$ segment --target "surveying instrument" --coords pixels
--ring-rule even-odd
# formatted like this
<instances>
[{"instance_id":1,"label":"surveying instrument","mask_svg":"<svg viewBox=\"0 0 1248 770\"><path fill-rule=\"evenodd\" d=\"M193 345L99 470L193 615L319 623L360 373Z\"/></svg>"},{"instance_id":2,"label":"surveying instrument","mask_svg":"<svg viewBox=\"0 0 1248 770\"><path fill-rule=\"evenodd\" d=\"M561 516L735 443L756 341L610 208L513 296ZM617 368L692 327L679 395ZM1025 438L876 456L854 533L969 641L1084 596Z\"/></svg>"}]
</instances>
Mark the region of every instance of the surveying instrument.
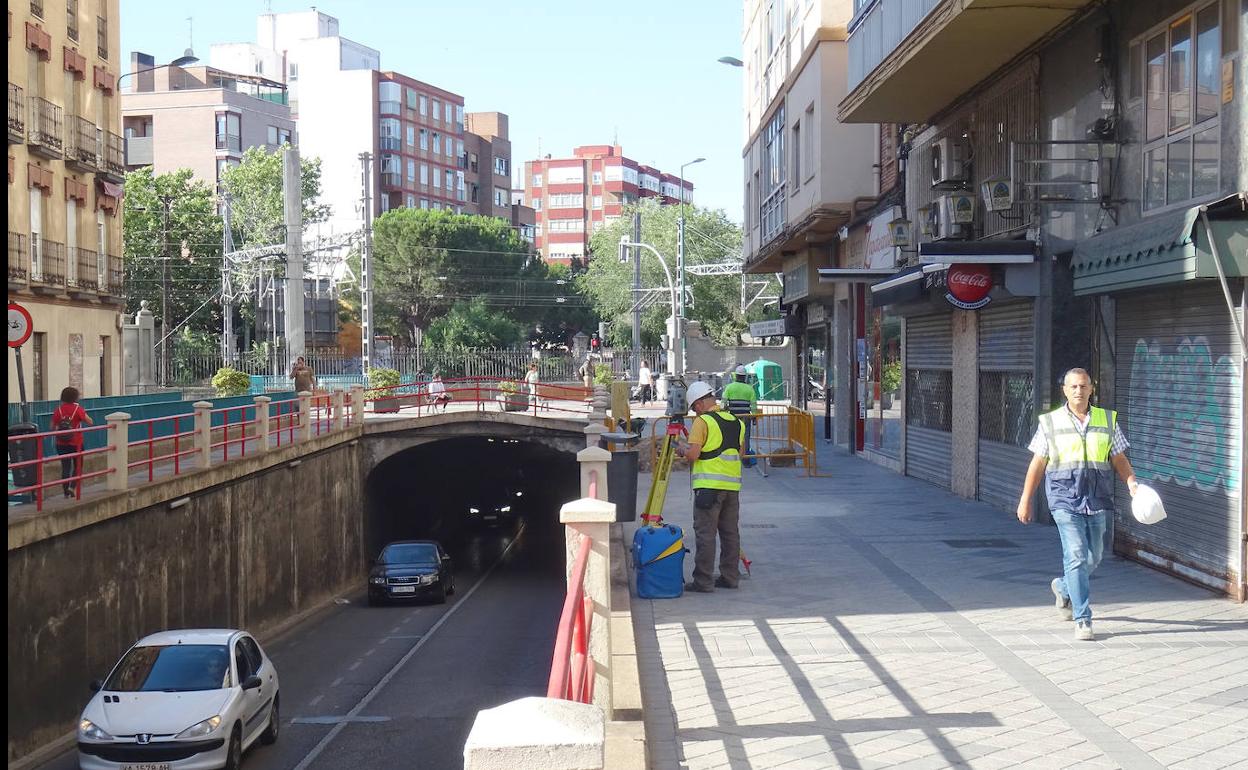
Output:
<instances>
[{"instance_id":1,"label":"surveying instrument","mask_svg":"<svg viewBox=\"0 0 1248 770\"><path fill-rule=\"evenodd\" d=\"M653 473L652 483L641 518L644 527L663 527L662 514L677 448L680 439L689 437L683 420L689 409L686 397L687 387L682 379L673 377L668 383L666 405L667 424ZM752 562L748 560L742 547L740 554L741 561L747 575L751 575L750 569Z\"/></svg>"}]
</instances>

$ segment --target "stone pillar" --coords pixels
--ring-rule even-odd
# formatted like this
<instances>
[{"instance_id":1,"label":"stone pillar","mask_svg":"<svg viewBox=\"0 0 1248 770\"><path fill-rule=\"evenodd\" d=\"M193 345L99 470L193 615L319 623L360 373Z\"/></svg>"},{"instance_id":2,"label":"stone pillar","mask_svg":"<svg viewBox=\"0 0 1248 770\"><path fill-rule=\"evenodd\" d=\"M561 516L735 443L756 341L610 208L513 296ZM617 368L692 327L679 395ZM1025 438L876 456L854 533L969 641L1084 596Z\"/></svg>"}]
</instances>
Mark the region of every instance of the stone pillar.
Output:
<instances>
[{"instance_id":1,"label":"stone pillar","mask_svg":"<svg viewBox=\"0 0 1248 770\"><path fill-rule=\"evenodd\" d=\"M590 488L591 478L596 477L596 493L591 496L598 500L604 501L608 500L607 464L611 461L611 453L604 449L595 446L586 448L577 453L577 458L580 469L580 484L582 497L591 497Z\"/></svg>"},{"instance_id":2,"label":"stone pillar","mask_svg":"<svg viewBox=\"0 0 1248 770\"><path fill-rule=\"evenodd\" d=\"M106 421L110 428L108 432L108 440L111 450L108 455L108 465L111 472L107 477L107 490L112 491L120 491L128 488L129 469L128 464L128 428L131 414L123 412L115 412L106 416Z\"/></svg>"},{"instance_id":3,"label":"stone pillar","mask_svg":"<svg viewBox=\"0 0 1248 770\"><path fill-rule=\"evenodd\" d=\"M978 366L978 311L957 309L953 311L952 326L952 452L951 491L964 498L973 499L977 496L978 474L979 375Z\"/></svg>"},{"instance_id":4,"label":"stone pillar","mask_svg":"<svg viewBox=\"0 0 1248 770\"><path fill-rule=\"evenodd\" d=\"M212 462L211 410L213 406L211 402L201 401L193 403L194 415L194 441L200 460L200 467L210 467Z\"/></svg>"},{"instance_id":5,"label":"stone pillar","mask_svg":"<svg viewBox=\"0 0 1248 770\"><path fill-rule=\"evenodd\" d=\"M350 390L351 412L353 425L360 422L364 419L365 397L365 391L362 385L353 385Z\"/></svg>"},{"instance_id":6,"label":"stone pillar","mask_svg":"<svg viewBox=\"0 0 1248 770\"><path fill-rule=\"evenodd\" d=\"M596 423L602 424L607 416L607 410L610 405L610 396L605 385L594 385L591 401L591 406L590 421Z\"/></svg>"},{"instance_id":7,"label":"stone pillar","mask_svg":"<svg viewBox=\"0 0 1248 770\"><path fill-rule=\"evenodd\" d=\"M597 770L605 765L605 720L602 710L596 706L555 699L527 697L478 712L463 750L464 770Z\"/></svg>"},{"instance_id":8,"label":"stone pillar","mask_svg":"<svg viewBox=\"0 0 1248 770\"><path fill-rule=\"evenodd\" d=\"M271 398L267 396L256 396L254 400L255 404L257 447L256 452L266 452L269 448L268 440L270 429L270 406Z\"/></svg>"},{"instance_id":9,"label":"stone pillar","mask_svg":"<svg viewBox=\"0 0 1248 770\"><path fill-rule=\"evenodd\" d=\"M592 601L594 607L588 650L594 673L594 690L593 703L602 709L608 720L612 718L610 622L611 618L610 575L610 526L614 523L616 506L604 500L583 498L565 504L560 510L560 520L565 526L565 555L566 571L570 575L582 537L590 537L594 543L589 554L583 585L585 593ZM605 453L605 450L585 449L582 453L595 451Z\"/></svg>"},{"instance_id":10,"label":"stone pillar","mask_svg":"<svg viewBox=\"0 0 1248 770\"><path fill-rule=\"evenodd\" d=\"M344 392L340 389L335 389L331 394L332 421L331 426L331 430L337 432L342 430L344 426Z\"/></svg>"},{"instance_id":11,"label":"stone pillar","mask_svg":"<svg viewBox=\"0 0 1248 770\"><path fill-rule=\"evenodd\" d=\"M607 432L605 426L599 422L592 422L582 430L586 437L586 447L598 447L600 442L601 435Z\"/></svg>"},{"instance_id":12,"label":"stone pillar","mask_svg":"<svg viewBox=\"0 0 1248 770\"><path fill-rule=\"evenodd\" d=\"M301 390L298 394L300 423L299 426L299 441L310 441L313 435L312 431L311 392Z\"/></svg>"}]
</instances>

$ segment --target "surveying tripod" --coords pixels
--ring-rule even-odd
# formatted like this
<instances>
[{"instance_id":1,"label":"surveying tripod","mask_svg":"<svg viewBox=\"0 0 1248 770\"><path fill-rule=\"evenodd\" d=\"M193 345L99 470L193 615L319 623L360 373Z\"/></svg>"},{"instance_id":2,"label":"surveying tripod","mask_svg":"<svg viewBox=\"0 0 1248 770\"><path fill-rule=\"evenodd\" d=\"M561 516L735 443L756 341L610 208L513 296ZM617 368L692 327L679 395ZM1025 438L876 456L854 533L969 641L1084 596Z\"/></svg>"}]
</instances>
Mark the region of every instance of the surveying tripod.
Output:
<instances>
[{"instance_id":1,"label":"surveying tripod","mask_svg":"<svg viewBox=\"0 0 1248 770\"><path fill-rule=\"evenodd\" d=\"M663 438L657 461L653 469L653 480L641 518L644 527L663 527L662 511L664 506L679 438L689 436L684 424L685 405L683 387L674 399L669 385L668 414L668 422ZM742 546L740 553L740 558L746 574L751 576L751 561L747 558Z\"/></svg>"}]
</instances>

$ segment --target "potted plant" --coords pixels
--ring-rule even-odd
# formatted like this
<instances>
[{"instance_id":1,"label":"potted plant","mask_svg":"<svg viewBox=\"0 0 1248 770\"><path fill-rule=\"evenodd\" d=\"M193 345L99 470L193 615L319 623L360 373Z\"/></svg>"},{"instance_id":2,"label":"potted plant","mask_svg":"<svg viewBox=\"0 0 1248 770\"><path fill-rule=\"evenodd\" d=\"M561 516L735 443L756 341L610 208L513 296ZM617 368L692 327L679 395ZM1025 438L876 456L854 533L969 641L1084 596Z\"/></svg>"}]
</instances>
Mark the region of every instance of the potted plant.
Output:
<instances>
[{"instance_id":1,"label":"potted plant","mask_svg":"<svg viewBox=\"0 0 1248 770\"><path fill-rule=\"evenodd\" d=\"M373 411L377 413L395 413L399 411L402 401L398 396L398 389L394 387L401 383L401 375L397 370L388 368L369 368L368 373L368 382L371 387L366 392L366 401L381 398L386 400L373 401Z\"/></svg>"},{"instance_id":2,"label":"potted plant","mask_svg":"<svg viewBox=\"0 0 1248 770\"><path fill-rule=\"evenodd\" d=\"M212 378L211 383L218 397L228 397L244 395L250 392L251 384L250 376L245 373L230 367L221 367Z\"/></svg>"},{"instance_id":3,"label":"potted plant","mask_svg":"<svg viewBox=\"0 0 1248 770\"><path fill-rule=\"evenodd\" d=\"M885 365L881 374L881 408L887 410L891 408L892 401L896 396L901 383L902 371L900 360L894 360Z\"/></svg>"},{"instance_id":4,"label":"potted plant","mask_svg":"<svg viewBox=\"0 0 1248 770\"><path fill-rule=\"evenodd\" d=\"M510 380L504 380L499 383L499 393L496 399L499 404L500 411L526 411L528 407L528 391L521 391L520 383Z\"/></svg>"}]
</instances>

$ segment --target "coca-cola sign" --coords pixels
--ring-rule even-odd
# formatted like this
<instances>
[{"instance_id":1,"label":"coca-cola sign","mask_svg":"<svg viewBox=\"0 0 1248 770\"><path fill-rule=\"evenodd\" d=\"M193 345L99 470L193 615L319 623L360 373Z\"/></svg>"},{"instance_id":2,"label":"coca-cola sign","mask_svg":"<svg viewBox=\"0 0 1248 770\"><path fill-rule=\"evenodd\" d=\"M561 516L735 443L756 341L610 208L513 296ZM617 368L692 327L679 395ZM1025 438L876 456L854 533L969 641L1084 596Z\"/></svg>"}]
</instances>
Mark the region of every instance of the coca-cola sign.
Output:
<instances>
[{"instance_id":1,"label":"coca-cola sign","mask_svg":"<svg viewBox=\"0 0 1248 770\"><path fill-rule=\"evenodd\" d=\"M967 264L953 264L948 268L946 278L947 290L946 299L955 306L964 309L975 309L985 306L990 300L989 294L992 287L992 273L989 265Z\"/></svg>"}]
</instances>

